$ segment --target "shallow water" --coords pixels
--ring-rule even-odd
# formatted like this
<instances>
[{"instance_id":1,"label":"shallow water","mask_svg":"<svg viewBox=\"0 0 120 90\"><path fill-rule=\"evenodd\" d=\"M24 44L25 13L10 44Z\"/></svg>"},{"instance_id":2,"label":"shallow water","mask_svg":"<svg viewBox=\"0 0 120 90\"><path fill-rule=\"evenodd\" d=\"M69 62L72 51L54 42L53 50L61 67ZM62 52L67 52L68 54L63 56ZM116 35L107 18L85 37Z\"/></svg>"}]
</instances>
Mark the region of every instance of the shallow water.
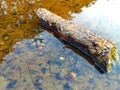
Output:
<instances>
[{"instance_id":1,"label":"shallow water","mask_svg":"<svg viewBox=\"0 0 120 90\"><path fill-rule=\"evenodd\" d=\"M70 19L72 18L71 15L73 13L81 12L81 9L83 6L88 7L89 5L89 3L93 3L94 0L87 0L85 3L84 0L79 1L67 0L69 1L61 0L58 1L54 0L49 0L51 1L45 0L10 0L3 0L1 1L0 2L0 37L0 61L2 61L2 57L11 51L13 51L13 44L14 44L19 41L26 38L32 38L36 35L42 31L39 25L38 17L36 15L36 10L41 7L46 8L51 11L63 17L63 18Z\"/></svg>"},{"instance_id":2,"label":"shallow water","mask_svg":"<svg viewBox=\"0 0 120 90\"><path fill-rule=\"evenodd\" d=\"M0 24L1 29L0 30L0 42L2 42L0 47L1 51L0 54L3 60L0 66L0 81L3 83L0 83L0 90L120 90L120 63L119 61L113 65L110 73L106 73L102 74L89 62L88 57L86 57L80 53L76 53L77 51L70 47L71 46L66 45L61 42L53 35L46 30L40 28L38 23L37 16L33 15L32 19L27 17L27 15L31 17L27 11L27 9L23 10L25 21L23 20L22 16L20 16L22 19L10 17L4 15L0 16L0 20L4 22ZM65 0L67 1L60 0L57 2L54 0L50 2L46 0L37 0L34 2L39 2L38 4L34 3L29 5L26 3L31 1L27 0L23 3L27 6L23 6L23 8L28 7L32 10L36 9L40 6L40 7L44 7L56 13L64 18L69 19L73 22L79 25L99 34L105 37L112 39L117 43L118 52L120 57L120 39L119 41L120 35L120 22L119 18L120 14L119 11L120 5L119 7L120 0L99 0L90 4L89 3L93 0L86 0L89 2L84 3L81 1L82 4L78 4L79 0L74 1L72 0ZM62 5L63 9L59 12L58 12ZM19 25L18 23L16 27L16 20L18 19ZM19 13L14 16L19 17ZM11 18L12 22L7 20ZM34 11L30 11L33 14ZM4 35L4 41L2 35ZM3 21L4 19L7 21ZM13 30L14 32L10 31ZM35 0L30 0L33 1Z\"/></svg>"}]
</instances>

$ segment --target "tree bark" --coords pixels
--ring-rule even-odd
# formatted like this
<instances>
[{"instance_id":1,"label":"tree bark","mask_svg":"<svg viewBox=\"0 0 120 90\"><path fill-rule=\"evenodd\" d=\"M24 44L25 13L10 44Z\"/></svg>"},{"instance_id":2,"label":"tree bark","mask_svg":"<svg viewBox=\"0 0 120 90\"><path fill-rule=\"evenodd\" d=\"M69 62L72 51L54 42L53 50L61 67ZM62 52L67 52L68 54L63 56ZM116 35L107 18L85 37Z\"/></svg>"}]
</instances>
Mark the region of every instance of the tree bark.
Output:
<instances>
[{"instance_id":1,"label":"tree bark","mask_svg":"<svg viewBox=\"0 0 120 90\"><path fill-rule=\"evenodd\" d=\"M68 20L66 20L59 16L43 8L39 8L41 9L38 9L37 14L40 20L40 23L42 26L54 31L56 33L60 35L60 37L64 38L66 40L74 46L81 50L83 53L92 58L97 66L103 67L101 68L108 72L110 71L112 62L114 60L118 60L118 56L116 48L116 44L112 40L102 37L99 35L84 28L85 27L80 27L77 25Z\"/></svg>"}]
</instances>

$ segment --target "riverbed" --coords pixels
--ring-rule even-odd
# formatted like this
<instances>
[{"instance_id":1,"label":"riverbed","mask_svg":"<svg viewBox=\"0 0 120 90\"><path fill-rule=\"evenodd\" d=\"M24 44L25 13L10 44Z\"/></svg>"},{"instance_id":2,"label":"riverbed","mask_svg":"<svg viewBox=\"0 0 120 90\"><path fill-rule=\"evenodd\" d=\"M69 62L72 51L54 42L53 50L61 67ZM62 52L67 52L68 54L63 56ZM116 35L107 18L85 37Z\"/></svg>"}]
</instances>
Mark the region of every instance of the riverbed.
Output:
<instances>
[{"instance_id":1,"label":"riverbed","mask_svg":"<svg viewBox=\"0 0 120 90\"><path fill-rule=\"evenodd\" d=\"M45 0L2 0L0 3L0 62L1 60L0 69L0 90L120 90L120 64L119 60L112 65L112 70L108 73L101 73L95 66L90 58L86 56L78 50L65 43L61 42L53 33L43 28L39 24L39 20L36 14L37 9L42 7L47 9L66 19L71 21L80 26L90 30L104 37L111 39L116 42L119 57L120 55L120 22L119 18L120 14L119 10L120 6L119 4L120 2L119 0L96 0L98 1L90 0L85 1L83 0L79 1L79 0L49 0L51 1Z\"/></svg>"}]
</instances>

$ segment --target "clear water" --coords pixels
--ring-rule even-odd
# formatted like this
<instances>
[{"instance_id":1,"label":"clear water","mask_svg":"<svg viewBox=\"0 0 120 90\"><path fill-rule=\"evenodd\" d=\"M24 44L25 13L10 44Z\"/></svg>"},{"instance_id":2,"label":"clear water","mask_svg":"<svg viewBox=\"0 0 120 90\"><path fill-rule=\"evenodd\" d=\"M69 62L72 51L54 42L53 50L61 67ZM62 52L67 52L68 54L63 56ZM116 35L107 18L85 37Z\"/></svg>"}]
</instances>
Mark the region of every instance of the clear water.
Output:
<instances>
[{"instance_id":1,"label":"clear water","mask_svg":"<svg viewBox=\"0 0 120 90\"><path fill-rule=\"evenodd\" d=\"M21 39L17 41L16 41L14 45L12 43L13 50L7 54L4 54L3 58L4 60L0 66L0 81L3 83L0 83L0 90L120 90L120 62L115 62L110 73L106 73L102 74L95 68L93 64L89 62L89 58L83 55L69 46L64 44L60 41L51 33L50 33L46 30L40 28L38 29L37 27L37 33L33 34L29 33L25 38L21 37ZM116 42L119 55L120 57L120 22L119 18L120 14L119 12L120 4L119 6L120 1L118 0L98 0L93 4L89 4L89 7L86 7L86 5L81 8L82 12L78 11L76 14L75 11L69 10L69 12L71 16L67 15L67 18L72 20L71 21L79 25L99 34L103 36L111 39L115 41ZM66 18L66 16L62 16L61 14L62 17ZM68 2L70 1L65 1Z\"/></svg>"}]
</instances>

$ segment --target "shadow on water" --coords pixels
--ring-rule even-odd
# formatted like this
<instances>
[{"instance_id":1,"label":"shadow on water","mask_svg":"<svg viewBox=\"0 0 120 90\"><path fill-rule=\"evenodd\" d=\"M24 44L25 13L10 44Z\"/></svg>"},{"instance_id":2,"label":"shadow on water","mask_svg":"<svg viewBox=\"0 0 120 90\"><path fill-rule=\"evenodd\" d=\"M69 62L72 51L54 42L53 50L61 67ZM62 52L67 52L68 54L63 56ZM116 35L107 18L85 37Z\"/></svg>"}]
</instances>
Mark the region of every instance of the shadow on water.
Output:
<instances>
[{"instance_id":1,"label":"shadow on water","mask_svg":"<svg viewBox=\"0 0 120 90\"><path fill-rule=\"evenodd\" d=\"M0 1L0 61L4 60L2 59L5 55L14 50L13 45L17 42L27 38L32 38L39 33L42 32L42 31L38 24L38 17L36 15L36 10L41 7L47 8L49 10L61 16L66 19L70 19L72 18L71 14L74 13L78 13L82 11L81 7L88 7L92 4L90 3L94 4L96 0L86 0L88 1L80 0L81 1L77 0L58 0L60 1L53 0L47 1L49 0L21 0L23 1L15 0L2 0L4 1Z\"/></svg>"}]
</instances>

